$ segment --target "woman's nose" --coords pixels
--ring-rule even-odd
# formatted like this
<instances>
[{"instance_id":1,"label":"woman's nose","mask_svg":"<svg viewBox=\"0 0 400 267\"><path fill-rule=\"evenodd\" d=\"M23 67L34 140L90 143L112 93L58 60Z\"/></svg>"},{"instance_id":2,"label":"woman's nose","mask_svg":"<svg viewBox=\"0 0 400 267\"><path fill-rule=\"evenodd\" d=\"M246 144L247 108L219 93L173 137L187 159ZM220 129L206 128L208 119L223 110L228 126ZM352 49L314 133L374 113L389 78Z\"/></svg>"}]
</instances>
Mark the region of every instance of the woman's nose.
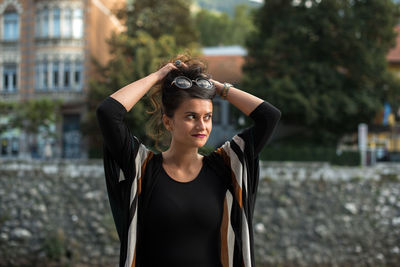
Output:
<instances>
[{"instance_id":1,"label":"woman's nose","mask_svg":"<svg viewBox=\"0 0 400 267\"><path fill-rule=\"evenodd\" d=\"M198 120L197 127L199 129L205 129L205 121L203 119L199 119L201 120Z\"/></svg>"}]
</instances>

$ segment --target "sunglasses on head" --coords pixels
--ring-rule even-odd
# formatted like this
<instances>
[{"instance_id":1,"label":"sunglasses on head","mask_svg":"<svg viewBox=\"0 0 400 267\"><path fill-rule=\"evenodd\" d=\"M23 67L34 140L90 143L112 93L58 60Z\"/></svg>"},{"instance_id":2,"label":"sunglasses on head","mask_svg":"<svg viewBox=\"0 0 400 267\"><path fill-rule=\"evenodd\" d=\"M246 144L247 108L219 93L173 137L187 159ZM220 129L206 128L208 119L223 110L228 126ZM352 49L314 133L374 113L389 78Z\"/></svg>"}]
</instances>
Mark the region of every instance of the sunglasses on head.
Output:
<instances>
[{"instance_id":1,"label":"sunglasses on head","mask_svg":"<svg viewBox=\"0 0 400 267\"><path fill-rule=\"evenodd\" d=\"M175 84L174 85L181 89L188 89L192 87L193 86L193 82L198 86L202 88L208 89L212 89L214 88L214 84L212 82L205 78L200 77L195 80L192 80L184 76L178 76L172 81L171 85Z\"/></svg>"}]
</instances>

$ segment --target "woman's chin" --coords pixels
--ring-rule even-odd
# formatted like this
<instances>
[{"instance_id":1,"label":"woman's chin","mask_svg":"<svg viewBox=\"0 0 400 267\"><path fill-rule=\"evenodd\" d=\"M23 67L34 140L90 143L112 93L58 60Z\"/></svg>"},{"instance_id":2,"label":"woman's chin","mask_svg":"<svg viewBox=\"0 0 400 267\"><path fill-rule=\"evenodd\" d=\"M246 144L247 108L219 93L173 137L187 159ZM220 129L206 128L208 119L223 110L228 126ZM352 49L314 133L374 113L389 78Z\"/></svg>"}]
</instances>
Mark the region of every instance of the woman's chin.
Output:
<instances>
[{"instance_id":1,"label":"woman's chin","mask_svg":"<svg viewBox=\"0 0 400 267\"><path fill-rule=\"evenodd\" d=\"M198 140L195 142L195 146L198 148L199 148L203 147L206 143L208 139L209 138L204 138L204 140Z\"/></svg>"}]
</instances>

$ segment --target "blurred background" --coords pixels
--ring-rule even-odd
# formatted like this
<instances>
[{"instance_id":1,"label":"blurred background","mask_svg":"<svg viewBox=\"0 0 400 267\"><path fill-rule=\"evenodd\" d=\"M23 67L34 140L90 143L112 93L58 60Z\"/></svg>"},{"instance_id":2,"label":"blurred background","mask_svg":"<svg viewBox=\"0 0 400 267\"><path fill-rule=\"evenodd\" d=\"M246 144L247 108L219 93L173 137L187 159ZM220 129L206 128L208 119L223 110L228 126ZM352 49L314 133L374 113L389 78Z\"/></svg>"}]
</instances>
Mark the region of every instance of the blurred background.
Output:
<instances>
[{"instance_id":1,"label":"blurred background","mask_svg":"<svg viewBox=\"0 0 400 267\"><path fill-rule=\"evenodd\" d=\"M398 3L391 1L268 1L264 5L262 1L232 0L228 1L96 1L1 1L0 111L2 115L0 121L1 158L35 159L54 158L101 158L101 138L95 117L95 106L104 98L125 85L150 73L178 53L188 52L205 60L214 79L231 82L236 86L259 96L277 106L284 114L270 146L263 151L261 158L271 160L321 160L341 164L360 164L358 126L364 124L365 146L370 164L379 161L400 161L399 110L400 85L399 78L400 46L397 42L399 13ZM213 148L233 136L236 131L250 123L228 103L215 99L214 130L207 146ZM127 123L148 146L152 145L142 126L148 119L148 102L145 98L127 117Z\"/></svg>"},{"instance_id":2,"label":"blurred background","mask_svg":"<svg viewBox=\"0 0 400 267\"><path fill-rule=\"evenodd\" d=\"M115 266L118 259L118 241L106 196L102 163L102 139L95 115L97 105L105 98L120 88L155 71L178 53L189 53L206 61L210 75L218 81L231 83L270 102L282 111L282 118L269 143L261 153L261 180L255 216L257 266L399 266L400 261L400 5L394 0L95 0L0 0L0 266ZM217 97L214 101L213 132L203 152L207 153L253 123L229 103ZM144 126L148 120L149 100L144 97L124 119L132 132L151 148L153 144L145 134Z\"/></svg>"}]
</instances>

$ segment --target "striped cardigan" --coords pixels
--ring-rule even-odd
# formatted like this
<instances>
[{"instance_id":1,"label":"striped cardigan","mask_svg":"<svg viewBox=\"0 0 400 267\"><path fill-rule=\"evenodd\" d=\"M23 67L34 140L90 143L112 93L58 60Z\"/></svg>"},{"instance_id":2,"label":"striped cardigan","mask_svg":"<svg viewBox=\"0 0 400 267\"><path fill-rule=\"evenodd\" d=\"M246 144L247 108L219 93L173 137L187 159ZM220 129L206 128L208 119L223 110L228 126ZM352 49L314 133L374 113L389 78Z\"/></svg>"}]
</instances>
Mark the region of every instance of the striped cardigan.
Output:
<instances>
[{"instance_id":1,"label":"striped cardigan","mask_svg":"<svg viewBox=\"0 0 400 267\"><path fill-rule=\"evenodd\" d=\"M259 178L259 166L258 155L254 150L254 127L250 127L234 137L219 148L206 157L212 161L215 171L221 175L229 175L231 182L227 189L224 201L224 208L222 222L220 228L221 245L220 258L223 267L251 267L255 266L253 232L252 220ZM107 147L103 146L104 153L103 158L107 189L111 208L121 244L120 251L120 267L141 267L140 260L141 220L142 210L145 210L151 196L152 189L156 182L157 173L162 169L161 154L155 154L144 146L137 138L132 135L133 153L134 162L132 162L133 171L120 176L120 169ZM270 131L268 139L280 118L280 112L276 109L272 115L273 121L269 121L270 125Z\"/></svg>"}]
</instances>

